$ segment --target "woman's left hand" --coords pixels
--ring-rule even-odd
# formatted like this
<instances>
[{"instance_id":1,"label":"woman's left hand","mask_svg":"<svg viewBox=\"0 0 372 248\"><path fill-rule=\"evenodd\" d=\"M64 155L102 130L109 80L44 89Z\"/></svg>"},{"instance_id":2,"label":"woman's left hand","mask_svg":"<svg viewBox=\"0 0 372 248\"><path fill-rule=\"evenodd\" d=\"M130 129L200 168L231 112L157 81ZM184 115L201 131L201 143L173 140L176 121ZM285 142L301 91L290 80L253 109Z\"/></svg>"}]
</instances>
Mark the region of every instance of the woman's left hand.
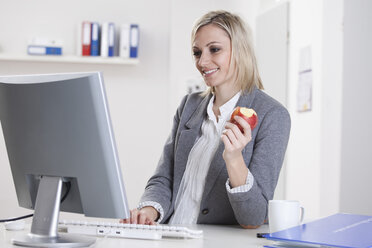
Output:
<instances>
[{"instance_id":1,"label":"woman's left hand","mask_svg":"<svg viewBox=\"0 0 372 248\"><path fill-rule=\"evenodd\" d=\"M225 149L223 153L223 157L226 163L233 163L238 160L241 160L242 153L241 153L244 148L252 139L251 134L251 130L250 126L243 118L239 116L234 116L235 119L243 129L243 132L241 132L238 126L229 122L226 123L225 129L222 134L221 138L225 145Z\"/></svg>"}]
</instances>

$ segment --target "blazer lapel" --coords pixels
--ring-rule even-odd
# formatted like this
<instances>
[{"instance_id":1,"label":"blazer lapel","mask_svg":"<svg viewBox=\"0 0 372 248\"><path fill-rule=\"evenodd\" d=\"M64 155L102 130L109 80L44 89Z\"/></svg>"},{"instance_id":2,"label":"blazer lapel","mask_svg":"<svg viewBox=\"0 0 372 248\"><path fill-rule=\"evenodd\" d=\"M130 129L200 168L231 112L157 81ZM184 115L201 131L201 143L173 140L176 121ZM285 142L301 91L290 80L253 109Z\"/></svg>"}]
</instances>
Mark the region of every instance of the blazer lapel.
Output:
<instances>
[{"instance_id":1,"label":"blazer lapel","mask_svg":"<svg viewBox=\"0 0 372 248\"><path fill-rule=\"evenodd\" d=\"M195 143L195 141L200 133L200 129L205 117L206 113L206 109L208 105L211 95L204 97L191 116L185 123L185 129L181 131L177 142L176 140L177 147L175 159L174 184L175 187L173 191L174 196L176 196L178 192L178 188L182 179L186 166L190 152Z\"/></svg>"},{"instance_id":2,"label":"blazer lapel","mask_svg":"<svg viewBox=\"0 0 372 248\"><path fill-rule=\"evenodd\" d=\"M212 160L207 176L205 184L203 196L203 200L205 199L212 189L218 177L222 170L222 169L226 167L225 162L222 156L224 149L224 144L221 140L220 143ZM254 88L251 93L246 93L241 95L236 105L236 106L247 107L251 107L255 95L256 89L257 88ZM221 183L226 183L226 181L225 181Z\"/></svg>"}]
</instances>

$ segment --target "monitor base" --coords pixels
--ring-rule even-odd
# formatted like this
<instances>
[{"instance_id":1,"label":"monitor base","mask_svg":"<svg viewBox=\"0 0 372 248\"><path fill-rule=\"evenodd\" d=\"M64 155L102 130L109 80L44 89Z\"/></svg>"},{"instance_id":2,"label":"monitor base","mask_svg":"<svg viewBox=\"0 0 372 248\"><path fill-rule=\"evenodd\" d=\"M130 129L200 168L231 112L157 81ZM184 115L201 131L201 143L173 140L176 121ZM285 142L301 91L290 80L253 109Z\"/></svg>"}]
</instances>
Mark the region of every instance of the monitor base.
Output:
<instances>
[{"instance_id":1,"label":"monitor base","mask_svg":"<svg viewBox=\"0 0 372 248\"><path fill-rule=\"evenodd\" d=\"M68 234L61 234L56 237L45 237L37 235L31 234L20 236L12 240L12 244L19 246L32 247L84 247L88 247L95 243L96 239L91 237L87 237L78 235Z\"/></svg>"}]
</instances>

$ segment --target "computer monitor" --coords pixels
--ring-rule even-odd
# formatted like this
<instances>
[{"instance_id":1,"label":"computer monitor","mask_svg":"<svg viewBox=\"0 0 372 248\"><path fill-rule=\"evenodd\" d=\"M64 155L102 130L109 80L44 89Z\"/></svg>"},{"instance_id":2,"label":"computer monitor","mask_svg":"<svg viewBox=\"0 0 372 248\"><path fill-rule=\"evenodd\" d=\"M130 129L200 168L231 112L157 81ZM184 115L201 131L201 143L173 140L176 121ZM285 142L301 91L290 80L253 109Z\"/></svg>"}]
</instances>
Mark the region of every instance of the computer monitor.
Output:
<instances>
[{"instance_id":1,"label":"computer monitor","mask_svg":"<svg viewBox=\"0 0 372 248\"><path fill-rule=\"evenodd\" d=\"M40 247L81 246L86 246L94 243L95 239L80 237L73 237L58 233L58 223L59 211L82 213L86 216L108 218L129 218L129 210L111 123L105 92L103 77L100 72L91 72L87 73L75 73L9 76L0 76L0 118L19 205L24 208L35 209L30 234L12 241L16 245ZM60 202L64 182L69 182L71 187L63 203Z\"/></svg>"}]
</instances>

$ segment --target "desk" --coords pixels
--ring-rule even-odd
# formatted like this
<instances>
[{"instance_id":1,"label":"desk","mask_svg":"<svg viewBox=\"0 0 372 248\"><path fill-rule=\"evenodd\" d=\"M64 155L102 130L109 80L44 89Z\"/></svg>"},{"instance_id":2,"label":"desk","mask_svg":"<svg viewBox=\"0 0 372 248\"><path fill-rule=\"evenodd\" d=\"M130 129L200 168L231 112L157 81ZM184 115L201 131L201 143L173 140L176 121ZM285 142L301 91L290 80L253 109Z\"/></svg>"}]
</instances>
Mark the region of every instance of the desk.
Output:
<instances>
[{"instance_id":1,"label":"desk","mask_svg":"<svg viewBox=\"0 0 372 248\"><path fill-rule=\"evenodd\" d=\"M204 225L196 225L195 227L204 231L204 237L200 239L176 239L148 240L123 239L117 238L97 238L97 240L94 247L99 248L143 248L219 248L238 248L261 247L266 244L270 244L270 241L260 238L256 238L256 233L261 232L268 232L268 226L264 225L257 229L243 229L237 226ZM28 225L24 231L6 231L4 225L0 225L0 248L10 247L17 248L21 246L15 246L10 243L11 239L18 235L29 233L30 226Z\"/></svg>"}]
</instances>

